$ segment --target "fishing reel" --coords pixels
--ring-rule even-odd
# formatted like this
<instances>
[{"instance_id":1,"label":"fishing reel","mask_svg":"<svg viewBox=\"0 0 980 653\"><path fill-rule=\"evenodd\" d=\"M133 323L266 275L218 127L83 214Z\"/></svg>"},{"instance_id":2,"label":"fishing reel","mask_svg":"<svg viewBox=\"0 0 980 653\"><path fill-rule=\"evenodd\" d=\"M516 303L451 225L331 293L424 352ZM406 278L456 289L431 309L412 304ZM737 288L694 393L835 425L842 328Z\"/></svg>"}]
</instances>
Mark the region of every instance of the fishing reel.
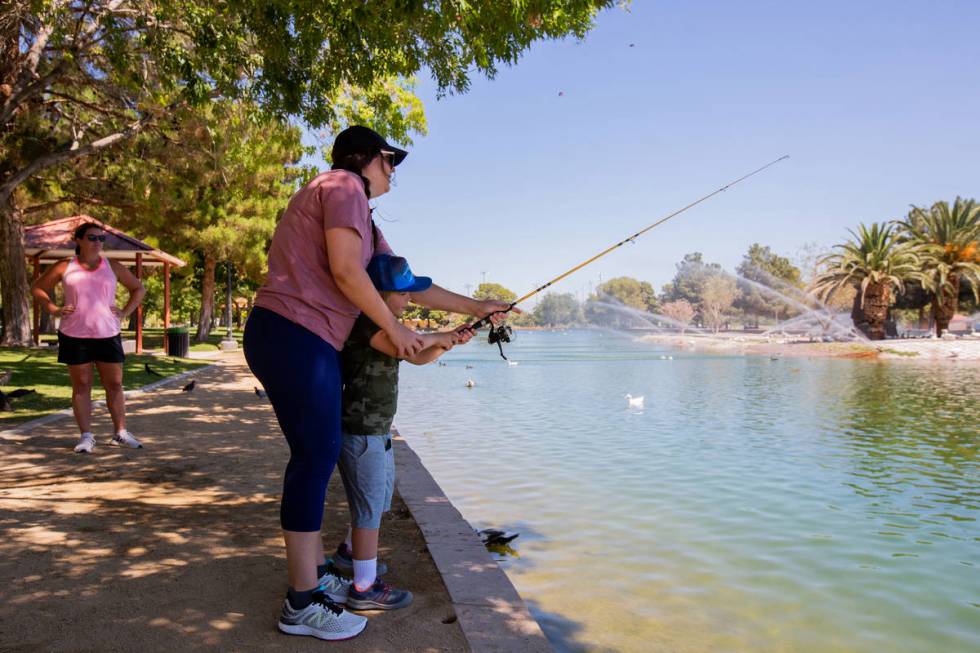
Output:
<instances>
[{"instance_id":1,"label":"fishing reel","mask_svg":"<svg viewBox=\"0 0 980 653\"><path fill-rule=\"evenodd\" d=\"M497 344L501 356L504 360L508 360L503 351L502 344L512 342L516 337L512 328L504 323L496 326L491 326L488 336L488 344Z\"/></svg>"}]
</instances>

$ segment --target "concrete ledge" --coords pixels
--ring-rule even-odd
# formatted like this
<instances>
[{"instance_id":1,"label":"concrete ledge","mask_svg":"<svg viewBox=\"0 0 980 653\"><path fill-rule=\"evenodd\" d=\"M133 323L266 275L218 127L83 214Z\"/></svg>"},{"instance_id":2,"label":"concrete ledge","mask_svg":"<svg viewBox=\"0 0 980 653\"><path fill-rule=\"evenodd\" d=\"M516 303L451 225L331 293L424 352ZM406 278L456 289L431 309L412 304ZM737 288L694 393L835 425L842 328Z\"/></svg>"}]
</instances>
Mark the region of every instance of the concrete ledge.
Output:
<instances>
[{"instance_id":1,"label":"concrete ledge","mask_svg":"<svg viewBox=\"0 0 980 653\"><path fill-rule=\"evenodd\" d=\"M551 646L514 587L483 545L475 531L448 499L405 440L393 428L398 491L410 510L425 539L430 553L450 595L456 616L472 651L480 653L552 652Z\"/></svg>"},{"instance_id":2,"label":"concrete ledge","mask_svg":"<svg viewBox=\"0 0 980 653\"><path fill-rule=\"evenodd\" d=\"M25 434L38 427L73 416L73 412L71 408L59 411L28 421L6 430L0 430L0 437L19 435ZM172 383L176 383L195 376L213 368L213 364L162 379L137 389L124 392L124 397L128 398L152 391ZM104 399L91 402L93 408L103 408L106 403Z\"/></svg>"}]
</instances>

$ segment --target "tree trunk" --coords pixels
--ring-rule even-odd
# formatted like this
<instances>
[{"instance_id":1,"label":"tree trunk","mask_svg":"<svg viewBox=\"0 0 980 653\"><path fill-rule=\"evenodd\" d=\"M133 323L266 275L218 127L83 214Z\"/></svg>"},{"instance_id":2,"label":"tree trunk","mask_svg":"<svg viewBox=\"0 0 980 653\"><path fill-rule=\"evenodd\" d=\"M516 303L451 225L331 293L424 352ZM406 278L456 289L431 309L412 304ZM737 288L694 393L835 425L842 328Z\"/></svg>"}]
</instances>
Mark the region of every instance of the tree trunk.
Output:
<instances>
[{"instance_id":1,"label":"tree trunk","mask_svg":"<svg viewBox=\"0 0 980 653\"><path fill-rule=\"evenodd\" d=\"M205 254L204 271L202 281L201 309L200 311L198 329L196 334L195 341L200 343L206 341L210 331L214 310L215 279L216 267L216 259L213 255Z\"/></svg>"},{"instance_id":2,"label":"tree trunk","mask_svg":"<svg viewBox=\"0 0 980 653\"><path fill-rule=\"evenodd\" d=\"M936 335L941 336L944 331L948 330L949 324L956 312L958 305L958 298L960 287L960 280L958 276L952 275L949 279L949 287L944 289L934 297L932 309L935 320Z\"/></svg>"},{"instance_id":3,"label":"tree trunk","mask_svg":"<svg viewBox=\"0 0 980 653\"><path fill-rule=\"evenodd\" d=\"M19 212L15 209L9 197L0 197L0 286L2 293L3 336L0 345L7 346L28 346L32 345L30 304L28 300L30 288L23 242L23 226Z\"/></svg>"},{"instance_id":4,"label":"tree trunk","mask_svg":"<svg viewBox=\"0 0 980 653\"><path fill-rule=\"evenodd\" d=\"M864 294L863 307L862 311L867 325L867 335L872 340L883 340L886 336L885 324L887 320L890 301L890 286L886 283L870 284Z\"/></svg>"}]
</instances>

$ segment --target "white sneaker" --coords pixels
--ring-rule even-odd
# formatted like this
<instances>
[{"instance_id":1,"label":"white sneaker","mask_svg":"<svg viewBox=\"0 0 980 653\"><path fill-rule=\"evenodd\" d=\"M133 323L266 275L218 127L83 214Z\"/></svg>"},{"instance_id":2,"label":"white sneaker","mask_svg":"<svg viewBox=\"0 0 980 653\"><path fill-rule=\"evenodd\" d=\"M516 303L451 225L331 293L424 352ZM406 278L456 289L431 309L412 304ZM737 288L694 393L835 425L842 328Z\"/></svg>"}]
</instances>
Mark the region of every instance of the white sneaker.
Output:
<instances>
[{"instance_id":1,"label":"white sneaker","mask_svg":"<svg viewBox=\"0 0 980 653\"><path fill-rule=\"evenodd\" d=\"M82 434L77 445L74 448L74 452L79 453L90 453L95 445L94 435L90 432L87 432Z\"/></svg>"},{"instance_id":2,"label":"white sneaker","mask_svg":"<svg viewBox=\"0 0 980 653\"><path fill-rule=\"evenodd\" d=\"M124 429L124 430L117 432L110 441L109 445L120 446L124 446L132 448L142 448L141 442L132 435L129 431Z\"/></svg>"},{"instance_id":3,"label":"white sneaker","mask_svg":"<svg viewBox=\"0 0 980 653\"><path fill-rule=\"evenodd\" d=\"M348 612L330 600L322 592L318 591L314 593L314 602L299 611L291 607L287 597L284 601L278 624L279 631L293 635L306 635L325 640L340 640L351 639L363 631L367 623L367 618Z\"/></svg>"},{"instance_id":4,"label":"white sneaker","mask_svg":"<svg viewBox=\"0 0 980 653\"><path fill-rule=\"evenodd\" d=\"M341 576L339 570L331 564L328 564L327 571L318 580L320 590L332 601L339 603L346 603L351 586L353 581Z\"/></svg>"}]
</instances>

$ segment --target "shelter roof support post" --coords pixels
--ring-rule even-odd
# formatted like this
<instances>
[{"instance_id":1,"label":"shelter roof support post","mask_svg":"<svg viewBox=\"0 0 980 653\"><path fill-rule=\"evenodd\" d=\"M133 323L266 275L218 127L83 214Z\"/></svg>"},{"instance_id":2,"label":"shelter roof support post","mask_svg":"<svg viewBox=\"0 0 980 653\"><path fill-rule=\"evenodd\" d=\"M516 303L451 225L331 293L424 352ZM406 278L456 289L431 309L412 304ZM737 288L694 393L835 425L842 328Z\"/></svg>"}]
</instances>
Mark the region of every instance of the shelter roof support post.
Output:
<instances>
[{"instance_id":1,"label":"shelter roof support post","mask_svg":"<svg viewBox=\"0 0 980 653\"><path fill-rule=\"evenodd\" d=\"M143 347L143 307L141 301L136 310L136 343L135 352L138 354L142 353ZM141 284L143 280L143 260L142 253L136 252L136 275Z\"/></svg>"},{"instance_id":2,"label":"shelter roof support post","mask_svg":"<svg viewBox=\"0 0 980 653\"><path fill-rule=\"evenodd\" d=\"M39 345L40 339L40 327L41 307L37 299L32 297L33 315L33 339L35 346ZM41 276L40 269L40 254L33 256L33 281L36 281Z\"/></svg>"},{"instance_id":3,"label":"shelter roof support post","mask_svg":"<svg viewBox=\"0 0 980 653\"><path fill-rule=\"evenodd\" d=\"M170 326L171 316L170 276L171 270L171 264L165 261L164 266L164 352L169 354L169 345L167 336L167 332Z\"/></svg>"}]
</instances>

